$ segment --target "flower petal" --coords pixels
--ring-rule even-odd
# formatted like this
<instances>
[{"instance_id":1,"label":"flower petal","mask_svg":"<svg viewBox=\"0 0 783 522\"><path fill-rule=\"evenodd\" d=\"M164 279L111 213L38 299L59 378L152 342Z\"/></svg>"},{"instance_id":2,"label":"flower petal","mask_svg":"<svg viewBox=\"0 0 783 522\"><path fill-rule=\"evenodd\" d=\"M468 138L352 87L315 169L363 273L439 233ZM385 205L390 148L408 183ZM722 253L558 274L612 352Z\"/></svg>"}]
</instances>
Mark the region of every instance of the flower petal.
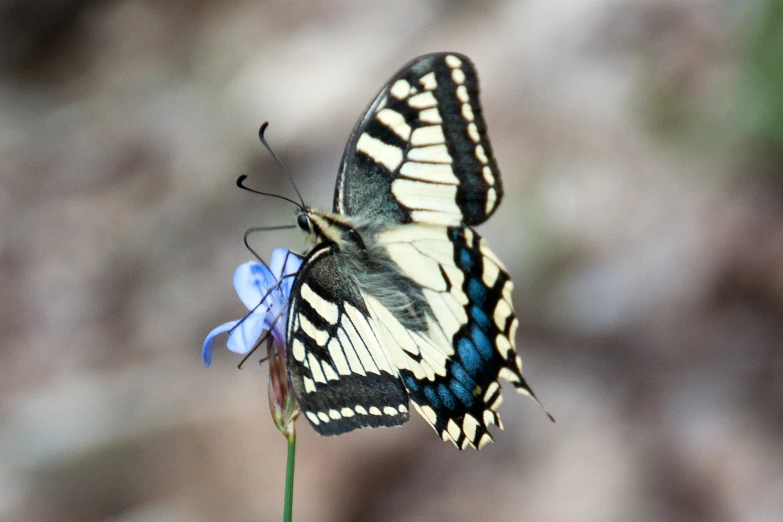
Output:
<instances>
[{"instance_id":1,"label":"flower petal","mask_svg":"<svg viewBox=\"0 0 783 522\"><path fill-rule=\"evenodd\" d=\"M276 282L276 277L262 264L256 261L249 261L239 266L235 271L233 280L235 289L238 295L247 308L251 310L258 305L266 293Z\"/></svg>"},{"instance_id":2,"label":"flower petal","mask_svg":"<svg viewBox=\"0 0 783 522\"><path fill-rule=\"evenodd\" d=\"M238 295L247 308L253 311L250 315L241 320L223 324L212 331L205 340L202 349L202 358L205 366L210 367L216 336L233 329L230 333L226 345L228 349L236 353L245 354L249 353L265 330L272 330L272 335L282 352L285 348L286 312L294 278L289 276L280 281L281 276L297 274L303 260L297 255L285 249L278 248L272 252L270 268L257 261L249 261L239 266L235 271L233 281ZM274 289L264 304L261 299Z\"/></svg>"},{"instance_id":3,"label":"flower petal","mask_svg":"<svg viewBox=\"0 0 783 522\"><path fill-rule=\"evenodd\" d=\"M227 343L227 347L230 351L241 354L247 354L253 348L263 332L267 327L268 320L267 319L268 314L264 308L264 313L254 313L247 317L229 336Z\"/></svg>"},{"instance_id":4,"label":"flower petal","mask_svg":"<svg viewBox=\"0 0 783 522\"><path fill-rule=\"evenodd\" d=\"M202 348L202 359L205 367L210 367L214 348L215 337L220 334L228 331L236 325L239 321L232 321L223 324L215 328L209 333L204 342Z\"/></svg>"}]
</instances>

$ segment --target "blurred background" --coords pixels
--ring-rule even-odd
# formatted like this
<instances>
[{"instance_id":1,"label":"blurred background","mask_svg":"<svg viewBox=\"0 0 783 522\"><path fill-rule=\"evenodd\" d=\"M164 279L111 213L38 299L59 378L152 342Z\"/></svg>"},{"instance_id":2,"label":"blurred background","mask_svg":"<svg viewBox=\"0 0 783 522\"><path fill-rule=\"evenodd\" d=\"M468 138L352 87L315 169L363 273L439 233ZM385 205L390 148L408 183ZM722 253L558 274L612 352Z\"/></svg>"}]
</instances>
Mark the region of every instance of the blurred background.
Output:
<instances>
[{"instance_id":1,"label":"blurred background","mask_svg":"<svg viewBox=\"0 0 783 522\"><path fill-rule=\"evenodd\" d=\"M201 342L211 328L246 312L230 284L235 266L250 258L241 241L246 227L291 223L291 206L236 189L234 180L247 172L257 187L291 196L284 174L257 142L257 126L269 119L268 139L291 170L307 202L329 208L339 160L352 125L388 77L413 56L442 49L470 55L479 71L485 115L507 194L496 216L480 229L514 276L520 328L517 341L529 381L558 423L552 424L535 404L507 392L501 412L506 428L486 450L461 452L442 442L418 416L404 427L320 438L300 419L294 516L301 521L529 520L534 521L771 521L783 518L783 6L778 0L687 0L287 1L4 0L0 6L0 519L11 521L272 521L281 519L286 442L271 423L266 396L267 369L251 362L238 372L239 357L220 349L208 371L200 361ZM302 249L300 233L286 230L256 238L256 248L266 256L277 246Z\"/></svg>"}]
</instances>

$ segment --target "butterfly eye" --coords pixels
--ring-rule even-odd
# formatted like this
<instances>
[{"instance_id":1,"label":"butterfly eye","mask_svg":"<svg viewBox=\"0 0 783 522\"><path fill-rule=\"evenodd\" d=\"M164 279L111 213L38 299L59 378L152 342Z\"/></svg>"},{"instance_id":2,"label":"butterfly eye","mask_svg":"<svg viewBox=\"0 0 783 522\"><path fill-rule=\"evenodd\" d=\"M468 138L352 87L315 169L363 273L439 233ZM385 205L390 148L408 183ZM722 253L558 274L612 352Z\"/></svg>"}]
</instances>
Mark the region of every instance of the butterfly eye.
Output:
<instances>
[{"instance_id":1,"label":"butterfly eye","mask_svg":"<svg viewBox=\"0 0 783 522\"><path fill-rule=\"evenodd\" d=\"M297 219L297 225L304 231L309 231L309 220L307 216L303 214L300 214Z\"/></svg>"}]
</instances>

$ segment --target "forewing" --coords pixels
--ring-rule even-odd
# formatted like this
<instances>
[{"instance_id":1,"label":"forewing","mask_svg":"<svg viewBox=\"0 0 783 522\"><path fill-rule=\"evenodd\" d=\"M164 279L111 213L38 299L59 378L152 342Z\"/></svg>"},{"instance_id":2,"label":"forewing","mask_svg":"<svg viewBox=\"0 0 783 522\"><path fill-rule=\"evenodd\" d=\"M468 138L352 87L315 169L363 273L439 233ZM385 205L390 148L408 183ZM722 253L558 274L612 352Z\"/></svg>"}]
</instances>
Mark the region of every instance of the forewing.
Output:
<instances>
[{"instance_id":1,"label":"forewing","mask_svg":"<svg viewBox=\"0 0 783 522\"><path fill-rule=\"evenodd\" d=\"M513 285L501 262L491 251L484 240L469 227L448 227L413 225L400 227L381 233L378 239L387 249L392 259L409 278L421 286L432 314L428 332L410 334L419 337L419 355L413 355L410 350L391 355L396 360L402 380L416 407L444 440L452 440L460 449L470 445L481 448L493 439L487 429L492 423L502 427L497 410L502 400L498 378L510 381L521 394L533 395L522 375L522 362L515 350L515 338L518 322L514 314L511 296ZM407 365L402 355L409 359Z\"/></svg>"},{"instance_id":2,"label":"forewing","mask_svg":"<svg viewBox=\"0 0 783 522\"><path fill-rule=\"evenodd\" d=\"M468 57L455 53L437 53L418 57L401 69L382 90L353 131L344 153L335 193L334 211L346 215L360 215L378 218L391 223L425 223L456 226L461 224L474 225L483 222L494 212L503 195L499 172L493 156L478 98L478 83L475 70Z\"/></svg>"},{"instance_id":3,"label":"forewing","mask_svg":"<svg viewBox=\"0 0 783 522\"><path fill-rule=\"evenodd\" d=\"M395 426L406 422L409 418L407 394L395 365L391 363L382 348L377 328L355 283L346 273L333 246L321 244L310 253L298 273L292 290L287 329L287 366L294 393L305 416L320 435L335 435L363 427Z\"/></svg>"}]
</instances>

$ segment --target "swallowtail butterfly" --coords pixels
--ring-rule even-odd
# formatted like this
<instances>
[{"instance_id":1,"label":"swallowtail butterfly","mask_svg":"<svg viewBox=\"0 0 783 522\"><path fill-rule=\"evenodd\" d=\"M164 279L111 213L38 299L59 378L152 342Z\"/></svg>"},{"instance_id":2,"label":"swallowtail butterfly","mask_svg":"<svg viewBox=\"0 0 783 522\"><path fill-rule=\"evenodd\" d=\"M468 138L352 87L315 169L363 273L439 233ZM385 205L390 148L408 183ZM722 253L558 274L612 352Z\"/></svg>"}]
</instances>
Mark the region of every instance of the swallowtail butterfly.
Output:
<instances>
[{"instance_id":1,"label":"swallowtail butterfly","mask_svg":"<svg viewBox=\"0 0 783 522\"><path fill-rule=\"evenodd\" d=\"M493 214L503 197L502 185L479 104L476 71L467 57L456 53L435 53L416 58L395 74L374 100L355 127L346 146L337 180L332 213L303 207L296 224L308 233L313 243L293 284L287 324L287 366L294 393L307 419L320 435L335 435L364 427L397 426L409 420L411 403L443 439L462 449L469 445L480 449L493 439L487 429L493 423L503 428L496 408L501 404L499 377L511 383L519 392L534 397L522 374L522 363L514 348L518 323L512 307L512 282L503 265L472 226L481 224Z\"/></svg>"}]
</instances>

